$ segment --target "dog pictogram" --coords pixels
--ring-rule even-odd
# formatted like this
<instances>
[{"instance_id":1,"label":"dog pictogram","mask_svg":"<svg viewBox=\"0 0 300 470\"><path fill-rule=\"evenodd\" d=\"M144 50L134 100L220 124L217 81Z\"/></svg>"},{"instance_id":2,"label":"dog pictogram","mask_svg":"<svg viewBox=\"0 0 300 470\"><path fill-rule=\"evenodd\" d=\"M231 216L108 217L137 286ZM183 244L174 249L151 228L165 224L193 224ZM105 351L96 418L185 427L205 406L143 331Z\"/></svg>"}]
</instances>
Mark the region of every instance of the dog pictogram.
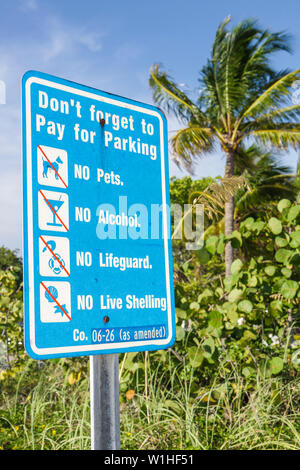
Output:
<instances>
[{"instance_id":1,"label":"dog pictogram","mask_svg":"<svg viewBox=\"0 0 300 470\"><path fill-rule=\"evenodd\" d=\"M64 188L68 188L68 158L66 150L46 146L42 145L38 145L37 150L37 170L38 181L41 185L59 187Z\"/></svg>"},{"instance_id":2,"label":"dog pictogram","mask_svg":"<svg viewBox=\"0 0 300 470\"><path fill-rule=\"evenodd\" d=\"M57 181L59 178L58 174L59 170L59 166L63 163L62 159L58 156L55 161L52 161L50 162L45 159L43 161L43 177L49 178L48 177L48 172L53 170L55 178Z\"/></svg>"}]
</instances>

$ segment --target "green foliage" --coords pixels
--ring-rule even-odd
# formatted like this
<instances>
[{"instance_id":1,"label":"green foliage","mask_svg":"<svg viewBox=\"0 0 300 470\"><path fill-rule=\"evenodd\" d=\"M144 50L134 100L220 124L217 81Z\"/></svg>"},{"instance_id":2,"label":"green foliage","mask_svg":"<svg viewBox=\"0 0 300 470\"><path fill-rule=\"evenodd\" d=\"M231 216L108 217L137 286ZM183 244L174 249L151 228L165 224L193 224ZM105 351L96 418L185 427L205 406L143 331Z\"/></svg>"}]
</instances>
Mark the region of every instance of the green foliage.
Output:
<instances>
[{"instance_id":1,"label":"green foliage","mask_svg":"<svg viewBox=\"0 0 300 470\"><path fill-rule=\"evenodd\" d=\"M18 285L20 285L22 281L22 277L23 273L22 272L23 268L22 259L18 254L18 250L11 250L3 246L0 246L0 271L5 271L10 269L10 270L14 269L15 274Z\"/></svg>"},{"instance_id":2,"label":"green foliage","mask_svg":"<svg viewBox=\"0 0 300 470\"><path fill-rule=\"evenodd\" d=\"M179 257L175 254L176 269L182 269L182 276L178 276L175 288L177 341L171 350L171 355L166 351L158 351L151 354L152 363L157 364L162 378L170 366L174 368L185 363L185 377L180 376L179 381L185 379L196 389L205 381L209 384L213 377L215 385L222 388L223 378L219 374L220 361L226 368L234 364L238 372L244 379L244 393L256 390L257 374L266 377L293 376L299 372L300 341L299 332L300 262L300 245L299 241L300 221L297 204L280 201L274 215L264 220L251 217L243 221L230 237L212 235L207 237L201 250L189 253L189 258L181 264ZM146 384L146 367L143 353L126 354L122 367L123 377L121 387L125 391L133 382L138 383L141 391ZM230 239L234 244L236 251L236 258L231 267L231 275L224 279L224 243ZM277 237L286 240L285 248L281 248Z\"/></svg>"},{"instance_id":3,"label":"green foliage","mask_svg":"<svg viewBox=\"0 0 300 470\"><path fill-rule=\"evenodd\" d=\"M22 283L20 283L21 271L21 267L17 265L15 266L11 266L4 271L0 271L0 343L1 347L0 352L0 365L5 365L11 367L12 369L15 363L19 368L23 357L24 359L23 338L23 298Z\"/></svg>"},{"instance_id":4,"label":"green foliage","mask_svg":"<svg viewBox=\"0 0 300 470\"><path fill-rule=\"evenodd\" d=\"M22 261L21 257L18 256L18 250L11 250L2 246L0 246L0 270L5 270L13 266L14 267L18 266L18 267L22 268Z\"/></svg>"},{"instance_id":5,"label":"green foliage","mask_svg":"<svg viewBox=\"0 0 300 470\"><path fill-rule=\"evenodd\" d=\"M194 197L198 195L198 193L204 191L209 185L215 181L214 178L209 177L198 180L193 180L188 176L181 178L172 177L170 181L170 194L171 204L179 204L183 206L185 204L192 204Z\"/></svg>"},{"instance_id":6,"label":"green foliage","mask_svg":"<svg viewBox=\"0 0 300 470\"><path fill-rule=\"evenodd\" d=\"M242 222L238 231L236 230L228 237L212 235L206 238L204 247L194 254L188 271L190 282L181 282L176 285L177 324L183 326L176 349L179 354L185 355L184 350L187 346L188 356L201 375L216 368L220 360L234 361L247 371L247 377L251 382L251 370L267 363L267 372L272 375L281 373L285 367L299 368L296 359L300 352L297 332L299 327L300 269L300 205L282 199L278 204L276 214L267 220L248 218ZM217 264L224 252L224 243L230 239L236 250L236 258L231 267L231 275L225 278L218 274ZM192 280L194 271L191 266L200 263L197 273L204 273L198 283ZM256 247L256 251L249 257L244 257L251 247Z\"/></svg>"},{"instance_id":7,"label":"green foliage","mask_svg":"<svg viewBox=\"0 0 300 470\"><path fill-rule=\"evenodd\" d=\"M276 202L283 200L283 208L285 203L291 204L289 199L294 200L297 196L298 191L296 183L296 179L292 169L282 164L276 154L269 153L265 153L256 146L253 145L248 148L243 150L242 155L238 152L236 161L235 170L236 174L240 173L247 177L250 189L239 190L235 197L236 212L242 220L253 215L264 217L267 212L272 216Z\"/></svg>"}]
</instances>

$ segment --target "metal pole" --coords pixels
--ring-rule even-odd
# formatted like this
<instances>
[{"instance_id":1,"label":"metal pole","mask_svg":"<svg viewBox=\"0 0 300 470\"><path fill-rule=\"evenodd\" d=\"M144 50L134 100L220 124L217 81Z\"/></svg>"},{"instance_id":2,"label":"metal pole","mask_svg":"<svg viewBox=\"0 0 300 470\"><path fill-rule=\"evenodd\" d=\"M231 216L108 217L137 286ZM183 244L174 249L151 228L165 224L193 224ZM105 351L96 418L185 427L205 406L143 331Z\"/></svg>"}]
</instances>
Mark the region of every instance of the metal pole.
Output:
<instances>
[{"instance_id":1,"label":"metal pole","mask_svg":"<svg viewBox=\"0 0 300 470\"><path fill-rule=\"evenodd\" d=\"M90 386L91 408L91 444L92 450L120 450L120 420L119 397L119 369L118 354L101 355L90 356Z\"/></svg>"}]
</instances>

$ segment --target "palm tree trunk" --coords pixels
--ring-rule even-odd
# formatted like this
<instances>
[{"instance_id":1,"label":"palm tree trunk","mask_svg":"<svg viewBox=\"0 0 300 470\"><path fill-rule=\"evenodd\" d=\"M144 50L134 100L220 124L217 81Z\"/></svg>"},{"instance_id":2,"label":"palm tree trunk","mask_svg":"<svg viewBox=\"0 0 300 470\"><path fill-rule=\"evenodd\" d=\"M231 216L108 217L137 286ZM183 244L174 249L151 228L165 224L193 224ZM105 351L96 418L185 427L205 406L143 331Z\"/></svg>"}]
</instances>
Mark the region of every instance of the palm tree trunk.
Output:
<instances>
[{"instance_id":1,"label":"palm tree trunk","mask_svg":"<svg viewBox=\"0 0 300 470\"><path fill-rule=\"evenodd\" d=\"M229 235L233 232L234 228L234 198L232 195L225 204L225 236ZM225 245L225 268L226 276L229 276L231 273L231 265L233 261L233 248L230 241ZM226 158L225 177L230 177L234 176L234 154L231 150L226 153Z\"/></svg>"}]
</instances>

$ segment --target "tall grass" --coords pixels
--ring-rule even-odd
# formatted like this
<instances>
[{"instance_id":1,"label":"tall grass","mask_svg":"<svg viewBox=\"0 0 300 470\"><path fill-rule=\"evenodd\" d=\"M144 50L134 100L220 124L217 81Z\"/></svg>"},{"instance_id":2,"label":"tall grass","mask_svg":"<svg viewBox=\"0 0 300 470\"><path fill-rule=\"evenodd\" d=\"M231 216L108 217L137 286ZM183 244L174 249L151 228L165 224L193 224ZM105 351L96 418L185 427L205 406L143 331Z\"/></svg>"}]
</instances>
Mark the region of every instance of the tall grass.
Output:
<instances>
[{"instance_id":1,"label":"tall grass","mask_svg":"<svg viewBox=\"0 0 300 470\"><path fill-rule=\"evenodd\" d=\"M39 369L31 379L32 370L31 363L15 380L15 394L5 391L1 393L2 403L0 417L0 424L1 428L0 437L2 444L2 448L9 448L37 450L48 449L52 450L69 449L88 449L90 445L89 402L88 384L86 380L79 381L73 386L68 383L69 372L65 371L61 364L50 363Z\"/></svg>"},{"instance_id":2,"label":"tall grass","mask_svg":"<svg viewBox=\"0 0 300 470\"><path fill-rule=\"evenodd\" d=\"M172 371L168 379L158 372L160 367L148 368L148 397L143 393L137 393L133 399L122 405L122 420L123 440L125 448L150 449L218 449L222 450L237 449L269 449L276 450L282 449L293 450L300 449L300 434L299 381L282 377L272 378L257 371L256 383L251 386L238 373L233 364L230 369L220 364L219 374L212 381L209 387L204 386L195 391L193 387L193 379L196 372L185 363Z\"/></svg>"},{"instance_id":3,"label":"tall grass","mask_svg":"<svg viewBox=\"0 0 300 470\"><path fill-rule=\"evenodd\" d=\"M127 386L136 391L133 398L127 399L125 393L121 392L121 449L221 449L286 449L293 450L300 449L299 408L299 382L295 379L282 377L270 378L257 372L256 383L249 387L249 383L239 375L233 364L230 368L220 364L219 374L212 379L210 385L198 384L195 390L196 372L188 364L182 363L176 368L166 367L164 373L160 363L152 363L150 354L146 354L142 380L136 379ZM88 373L83 373L78 381L68 381L70 370L66 369L64 362L49 362L32 367L31 361L19 376L1 381L0 446L5 449L90 449L90 418ZM121 375L121 391L124 383Z\"/></svg>"}]
</instances>

